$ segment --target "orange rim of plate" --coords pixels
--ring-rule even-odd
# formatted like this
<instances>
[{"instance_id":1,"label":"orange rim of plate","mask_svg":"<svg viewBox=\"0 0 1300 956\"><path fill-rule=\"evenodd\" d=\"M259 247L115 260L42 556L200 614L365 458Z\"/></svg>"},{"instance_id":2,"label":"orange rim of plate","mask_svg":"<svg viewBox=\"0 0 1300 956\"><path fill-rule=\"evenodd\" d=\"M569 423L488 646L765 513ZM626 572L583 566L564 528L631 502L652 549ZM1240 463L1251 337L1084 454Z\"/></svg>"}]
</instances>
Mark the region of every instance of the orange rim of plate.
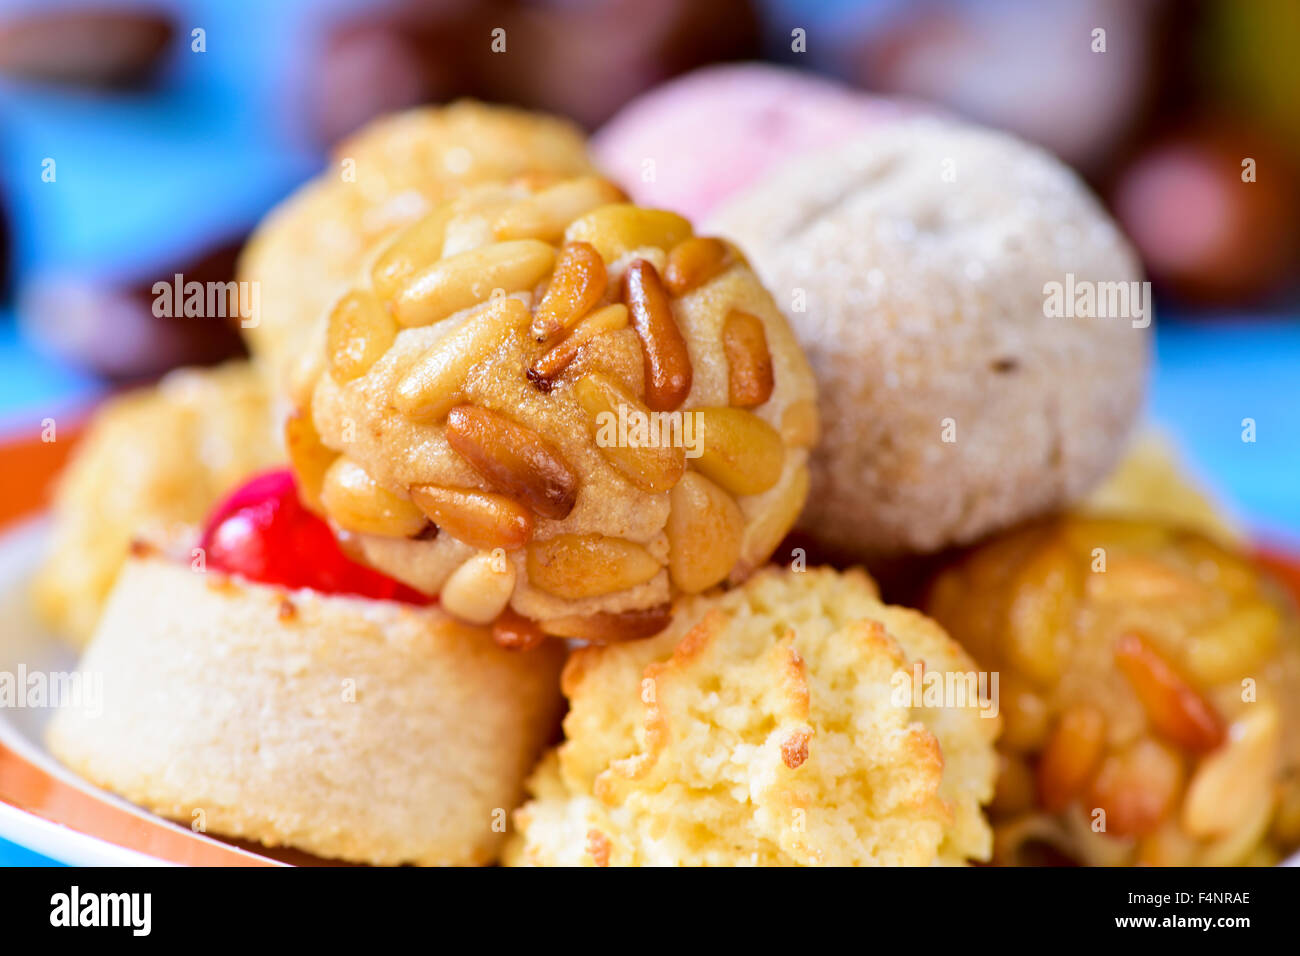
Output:
<instances>
[{"instance_id":1,"label":"orange rim of plate","mask_svg":"<svg viewBox=\"0 0 1300 956\"><path fill-rule=\"evenodd\" d=\"M275 866L281 864L251 848L248 852L142 812L133 812L88 789L84 790L59 779L11 748L0 744L0 801L16 809L90 837L170 863L207 866ZM45 508L51 485L84 431L84 418L67 426L61 423L56 442L42 442L39 437L20 435L0 443L0 529Z\"/></svg>"}]
</instances>

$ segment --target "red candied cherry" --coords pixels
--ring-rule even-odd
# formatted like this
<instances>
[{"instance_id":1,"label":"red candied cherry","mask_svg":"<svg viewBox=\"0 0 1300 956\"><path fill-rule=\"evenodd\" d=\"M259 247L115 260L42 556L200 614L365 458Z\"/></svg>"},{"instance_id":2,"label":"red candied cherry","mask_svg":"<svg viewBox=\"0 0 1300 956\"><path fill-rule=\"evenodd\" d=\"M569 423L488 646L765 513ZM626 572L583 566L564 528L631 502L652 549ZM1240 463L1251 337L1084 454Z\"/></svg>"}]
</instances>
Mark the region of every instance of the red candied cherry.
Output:
<instances>
[{"instance_id":1,"label":"red candied cherry","mask_svg":"<svg viewBox=\"0 0 1300 956\"><path fill-rule=\"evenodd\" d=\"M429 604L431 599L391 578L350 559L343 552L328 524L301 504L291 471L280 469L257 475L231 493L208 517L201 540L208 567L262 583L420 605Z\"/></svg>"}]
</instances>

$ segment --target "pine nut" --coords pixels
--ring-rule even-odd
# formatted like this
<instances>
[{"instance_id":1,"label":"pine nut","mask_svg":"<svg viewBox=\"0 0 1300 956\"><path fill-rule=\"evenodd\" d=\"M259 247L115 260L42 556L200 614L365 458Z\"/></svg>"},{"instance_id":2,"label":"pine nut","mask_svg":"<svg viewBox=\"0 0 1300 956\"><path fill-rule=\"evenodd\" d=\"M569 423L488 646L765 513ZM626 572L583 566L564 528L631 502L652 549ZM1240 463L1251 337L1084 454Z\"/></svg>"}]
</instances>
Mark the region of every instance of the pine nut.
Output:
<instances>
[{"instance_id":1,"label":"pine nut","mask_svg":"<svg viewBox=\"0 0 1300 956\"><path fill-rule=\"evenodd\" d=\"M693 372L688 348L674 317L670 300L653 265L646 260L638 259L630 263L623 277L623 299L629 310L629 321L641 342L645 375L645 404L654 411L669 411L677 409L686 400L691 388Z\"/></svg>"},{"instance_id":2,"label":"pine nut","mask_svg":"<svg viewBox=\"0 0 1300 956\"><path fill-rule=\"evenodd\" d=\"M514 332L524 326L530 317L527 306L517 298L501 297L492 301L482 313L468 316L463 324L448 334L417 360L395 385L392 399L394 407L407 418L422 423L439 422L461 399L461 389L472 368L487 357Z\"/></svg>"},{"instance_id":3,"label":"pine nut","mask_svg":"<svg viewBox=\"0 0 1300 956\"><path fill-rule=\"evenodd\" d=\"M1204 867L1243 866L1274 866L1281 862L1274 847L1289 845L1274 838L1269 839L1275 810L1275 801L1272 787L1250 793L1251 799L1243 803L1243 816L1236 818L1232 827L1213 840L1203 843L1196 864Z\"/></svg>"},{"instance_id":4,"label":"pine nut","mask_svg":"<svg viewBox=\"0 0 1300 956\"><path fill-rule=\"evenodd\" d=\"M326 470L320 499L331 519L346 531L390 537L410 537L422 531L428 522L425 515L412 503L379 486L371 476L358 465L346 457L340 457Z\"/></svg>"},{"instance_id":5,"label":"pine nut","mask_svg":"<svg viewBox=\"0 0 1300 956\"><path fill-rule=\"evenodd\" d=\"M1210 703L1184 680L1154 648L1138 634L1129 633L1121 636L1116 645L1115 656L1118 667L1133 687L1155 731L1177 745L1193 752L1205 752L1215 749L1223 742L1225 734L1223 721Z\"/></svg>"},{"instance_id":6,"label":"pine nut","mask_svg":"<svg viewBox=\"0 0 1300 956\"><path fill-rule=\"evenodd\" d=\"M537 622L524 617L507 606L495 620L492 629L493 640L499 646L509 650L527 651L539 646L547 637Z\"/></svg>"},{"instance_id":7,"label":"pine nut","mask_svg":"<svg viewBox=\"0 0 1300 956\"><path fill-rule=\"evenodd\" d=\"M605 263L590 243L574 242L565 244L560 253L549 287L535 310L530 332L538 342L544 342L570 326L594 307L605 293L607 282Z\"/></svg>"},{"instance_id":8,"label":"pine nut","mask_svg":"<svg viewBox=\"0 0 1300 956\"><path fill-rule=\"evenodd\" d=\"M605 261L611 263L632 250L650 247L668 250L693 234L689 222L680 216L664 210L648 209L625 203L602 206L571 222L565 232L566 241L584 241L593 245Z\"/></svg>"},{"instance_id":9,"label":"pine nut","mask_svg":"<svg viewBox=\"0 0 1300 956\"><path fill-rule=\"evenodd\" d=\"M720 239L709 237L690 237L673 246L669 253L664 275L666 286L673 297L681 297L701 286L718 275L734 261L729 246Z\"/></svg>"},{"instance_id":10,"label":"pine nut","mask_svg":"<svg viewBox=\"0 0 1300 956\"><path fill-rule=\"evenodd\" d=\"M602 612L586 616L569 616L541 622L541 628L547 634L557 637L603 644L648 638L660 632L671 623L672 613L670 604L663 604L651 608L618 613Z\"/></svg>"},{"instance_id":11,"label":"pine nut","mask_svg":"<svg viewBox=\"0 0 1300 956\"><path fill-rule=\"evenodd\" d=\"M1185 648L1188 673L1204 686L1240 679L1273 653L1283 632L1284 618L1278 605L1262 599L1257 595L1236 605L1231 612L1212 624L1197 628Z\"/></svg>"},{"instance_id":12,"label":"pine nut","mask_svg":"<svg viewBox=\"0 0 1300 956\"><path fill-rule=\"evenodd\" d=\"M1196 838L1213 839L1231 832L1238 822L1248 817L1253 806L1261 800L1271 801L1273 784L1280 756L1281 731L1277 709L1267 702L1256 702L1249 713L1233 726L1230 738L1223 747L1203 758L1190 781L1183 805L1181 820L1183 827Z\"/></svg>"},{"instance_id":13,"label":"pine nut","mask_svg":"<svg viewBox=\"0 0 1300 956\"><path fill-rule=\"evenodd\" d=\"M408 327L427 325L487 300L497 288L509 293L531 289L550 272L555 262L555 249L540 240L515 240L473 249L435 262L414 275L393 299L393 314L399 324Z\"/></svg>"},{"instance_id":14,"label":"pine nut","mask_svg":"<svg viewBox=\"0 0 1300 956\"><path fill-rule=\"evenodd\" d=\"M1016 573L1013 586L1015 597L1010 603L1007 614L1006 650L1014 669L1039 685L1051 685L1056 682L1064 665L1064 636L1070 633L1072 618L1081 592L1080 573L1073 554L1061 543L1051 543L1030 555Z\"/></svg>"},{"instance_id":15,"label":"pine nut","mask_svg":"<svg viewBox=\"0 0 1300 956\"><path fill-rule=\"evenodd\" d=\"M527 371L527 378L543 392L550 392L555 380L575 359L583 346L605 332L622 330L628 323L627 307L619 302L593 311L576 323L570 333L536 360Z\"/></svg>"},{"instance_id":16,"label":"pine nut","mask_svg":"<svg viewBox=\"0 0 1300 956\"><path fill-rule=\"evenodd\" d=\"M346 294L333 306L328 323L327 340L331 376L339 383L346 383L366 373L393 343L397 333L397 327L373 294L363 289Z\"/></svg>"},{"instance_id":17,"label":"pine nut","mask_svg":"<svg viewBox=\"0 0 1300 956\"><path fill-rule=\"evenodd\" d=\"M450 206L445 205L436 211L412 224L395 236L376 260L371 269L371 286L377 296L385 301L393 298L413 275L422 267L439 259L442 252L445 229L451 213Z\"/></svg>"},{"instance_id":18,"label":"pine nut","mask_svg":"<svg viewBox=\"0 0 1300 956\"><path fill-rule=\"evenodd\" d=\"M759 494L773 487L781 477L784 461L785 449L778 432L769 424L751 412L731 407L715 407L696 410L702 435L702 452L693 462L695 468L731 494L739 496Z\"/></svg>"},{"instance_id":19,"label":"pine nut","mask_svg":"<svg viewBox=\"0 0 1300 956\"><path fill-rule=\"evenodd\" d=\"M440 606L456 617L471 624L483 625L492 622L503 611L515 587L516 573L514 565L509 562L500 562L490 553L482 552L471 557L454 570L444 583L439 595Z\"/></svg>"},{"instance_id":20,"label":"pine nut","mask_svg":"<svg viewBox=\"0 0 1300 956\"><path fill-rule=\"evenodd\" d=\"M1080 705L1068 710L1061 715L1041 755L1038 767L1038 790L1043 806L1051 812L1058 812L1070 804L1088 785L1104 751L1106 724L1104 716L1094 706Z\"/></svg>"},{"instance_id":21,"label":"pine nut","mask_svg":"<svg viewBox=\"0 0 1300 956\"><path fill-rule=\"evenodd\" d=\"M601 437L610 428L617 430L620 408L628 421L650 421L650 411L630 393L609 377L599 373L590 373L574 384L574 395L587 415L590 429L600 452L625 478L640 490L653 494L669 490L681 479L685 468L684 448L673 444L631 447L620 443L617 435ZM646 436L655 441L663 435Z\"/></svg>"},{"instance_id":22,"label":"pine nut","mask_svg":"<svg viewBox=\"0 0 1300 956\"><path fill-rule=\"evenodd\" d=\"M998 744L1003 749L1022 754L1035 753L1046 747L1051 731L1051 714L1044 699L1024 681L1010 674L1003 674L1001 690L1001 711L1003 719L1003 731Z\"/></svg>"},{"instance_id":23,"label":"pine nut","mask_svg":"<svg viewBox=\"0 0 1300 956\"><path fill-rule=\"evenodd\" d=\"M1115 836L1139 836L1153 832L1174 808L1182 788L1183 772L1180 757L1169 748L1150 738L1142 738L1124 750L1104 758L1089 790L1090 809L1099 808L1106 812L1106 833Z\"/></svg>"},{"instance_id":24,"label":"pine nut","mask_svg":"<svg viewBox=\"0 0 1300 956\"><path fill-rule=\"evenodd\" d=\"M627 589L650 580L660 571L661 565L641 545L622 539L593 534L565 534L543 541L534 541L528 546L527 565L529 583L541 590L558 597L571 600L600 596Z\"/></svg>"},{"instance_id":25,"label":"pine nut","mask_svg":"<svg viewBox=\"0 0 1300 956\"><path fill-rule=\"evenodd\" d=\"M338 453L324 445L308 412L295 411L285 420L284 439L287 456L296 480L299 497L310 510L320 513L324 510L320 498L326 472L338 457Z\"/></svg>"},{"instance_id":26,"label":"pine nut","mask_svg":"<svg viewBox=\"0 0 1300 956\"><path fill-rule=\"evenodd\" d=\"M729 400L731 405L743 408L752 408L763 404L770 398L774 385L772 361L762 321L749 313L733 310L727 318L723 332L723 344L729 370Z\"/></svg>"},{"instance_id":27,"label":"pine nut","mask_svg":"<svg viewBox=\"0 0 1300 956\"><path fill-rule=\"evenodd\" d=\"M409 488L412 501L442 530L458 540L478 549L491 550L498 548L514 550L524 546L532 536L534 524L533 515L524 505L504 495L472 489L449 488L432 485L420 485Z\"/></svg>"},{"instance_id":28,"label":"pine nut","mask_svg":"<svg viewBox=\"0 0 1300 956\"><path fill-rule=\"evenodd\" d=\"M532 238L554 243L562 238L567 225L576 218L597 207L627 200L621 190L609 181L599 177L583 177L556 184L540 191L535 195L513 205L498 216L494 224L494 233L497 241Z\"/></svg>"},{"instance_id":29,"label":"pine nut","mask_svg":"<svg viewBox=\"0 0 1300 956\"><path fill-rule=\"evenodd\" d=\"M790 403L782 415L780 432L785 443L792 447L811 447L817 443L820 431L818 410L815 402L807 398Z\"/></svg>"},{"instance_id":30,"label":"pine nut","mask_svg":"<svg viewBox=\"0 0 1300 956\"><path fill-rule=\"evenodd\" d=\"M475 406L461 405L453 408L448 414L445 436L452 449L462 456L487 483L498 492L523 502L538 515L559 521L568 515L576 502L579 479L554 446L532 430L495 411Z\"/></svg>"},{"instance_id":31,"label":"pine nut","mask_svg":"<svg viewBox=\"0 0 1300 956\"><path fill-rule=\"evenodd\" d=\"M724 580L738 561L745 521L739 507L731 497L703 476L690 471L670 490L671 507L666 529L669 546L669 573L674 585L684 593L699 593Z\"/></svg>"}]
</instances>

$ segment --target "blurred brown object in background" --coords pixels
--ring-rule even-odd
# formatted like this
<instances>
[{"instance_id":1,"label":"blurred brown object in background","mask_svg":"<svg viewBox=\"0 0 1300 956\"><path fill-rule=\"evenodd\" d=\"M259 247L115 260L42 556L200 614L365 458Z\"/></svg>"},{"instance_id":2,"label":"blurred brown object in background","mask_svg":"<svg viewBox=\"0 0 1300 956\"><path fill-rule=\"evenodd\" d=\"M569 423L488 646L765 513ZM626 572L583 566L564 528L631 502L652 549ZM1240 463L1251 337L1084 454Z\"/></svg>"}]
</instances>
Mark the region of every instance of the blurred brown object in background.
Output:
<instances>
[{"instance_id":1,"label":"blurred brown object in background","mask_svg":"<svg viewBox=\"0 0 1300 956\"><path fill-rule=\"evenodd\" d=\"M1300 240L1297 218L1296 169L1287 154L1262 133L1223 117L1183 129L1145 149L1118 177L1112 195L1112 207L1143 258L1153 280L1184 301L1196 304L1248 304L1266 296L1296 274Z\"/></svg>"},{"instance_id":2,"label":"blurred brown object in background","mask_svg":"<svg viewBox=\"0 0 1300 956\"><path fill-rule=\"evenodd\" d=\"M472 93L466 70L467 49L470 43L472 0L426 0L343 22L328 35L317 72L315 112L321 141L333 144L377 116L423 103L444 101Z\"/></svg>"},{"instance_id":3,"label":"blurred brown object in background","mask_svg":"<svg viewBox=\"0 0 1300 956\"><path fill-rule=\"evenodd\" d=\"M246 354L238 330L238 303L227 298L234 287L235 263L243 237L210 249L189 261L150 270L147 276L94 277L75 270L41 273L25 281L18 290L18 313L24 332L42 348L79 367L110 379L127 380L154 376L178 366L212 364L233 356ZM184 301L174 303L169 315L156 315L154 285L163 282L174 292L177 273L184 287L197 281L204 287L204 315L185 315ZM210 292L223 300L210 315L207 300ZM227 289L217 283L231 283Z\"/></svg>"},{"instance_id":4,"label":"blurred brown object in background","mask_svg":"<svg viewBox=\"0 0 1300 956\"><path fill-rule=\"evenodd\" d=\"M759 23L751 0L608 0L484 0L436 0L406 3L398 8L344 22L329 35L318 69L317 124L322 140L332 143L382 113L409 106L469 96L558 113L593 129L637 94L680 73L708 63L752 57L759 53Z\"/></svg>"},{"instance_id":5,"label":"blurred brown object in background","mask_svg":"<svg viewBox=\"0 0 1300 956\"><path fill-rule=\"evenodd\" d=\"M0 73L20 79L96 87L121 87L145 81L159 64L175 32L172 22L161 12L144 9L134 10L107 7L42 11L32 10L7 15L0 19Z\"/></svg>"},{"instance_id":6,"label":"blurred brown object in background","mask_svg":"<svg viewBox=\"0 0 1300 956\"><path fill-rule=\"evenodd\" d=\"M1103 171L1113 152L1134 129L1151 94L1158 62L1153 25L1161 4L1152 0L1084 0L1071 4L990 3L957 5L918 1L887 21L872 20L856 30L846 25L842 68L855 82L872 91L912 96L938 103L978 122L1007 130L1049 149L1088 176Z\"/></svg>"},{"instance_id":7,"label":"blurred brown object in background","mask_svg":"<svg viewBox=\"0 0 1300 956\"><path fill-rule=\"evenodd\" d=\"M469 48L476 53L476 79L481 96L566 115L592 130L634 96L676 75L708 63L751 58L759 55L759 22L752 0L542 0L516 0L479 8L479 30ZM493 51L493 29L503 29L504 52Z\"/></svg>"},{"instance_id":8,"label":"blurred brown object in background","mask_svg":"<svg viewBox=\"0 0 1300 956\"><path fill-rule=\"evenodd\" d=\"M1293 0L1207 0L1193 49L1195 72L1202 77L1211 95L1228 107L1233 114L1272 131L1294 156L1300 158L1300 109L1296 108L1300 93L1300 6Z\"/></svg>"}]
</instances>

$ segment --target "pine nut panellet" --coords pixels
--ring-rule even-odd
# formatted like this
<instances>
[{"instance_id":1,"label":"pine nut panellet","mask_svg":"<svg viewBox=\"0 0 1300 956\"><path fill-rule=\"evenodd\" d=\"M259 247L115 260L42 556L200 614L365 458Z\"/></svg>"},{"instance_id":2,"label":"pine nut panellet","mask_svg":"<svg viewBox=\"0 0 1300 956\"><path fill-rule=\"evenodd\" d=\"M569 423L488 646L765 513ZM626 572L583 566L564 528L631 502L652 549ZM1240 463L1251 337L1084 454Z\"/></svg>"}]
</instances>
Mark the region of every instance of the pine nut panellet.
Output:
<instances>
[{"instance_id":1,"label":"pine nut panellet","mask_svg":"<svg viewBox=\"0 0 1300 956\"><path fill-rule=\"evenodd\" d=\"M1065 516L1008 532L974 549L933 584L927 608L986 669L1000 674L1002 778L991 810L1000 863L1028 863L1044 841L1069 860L1090 865L1230 865L1275 863L1300 847L1295 781L1300 765L1300 712L1292 703L1300 693L1300 624L1294 606L1250 559L1193 531L1152 521Z\"/></svg>"},{"instance_id":2,"label":"pine nut panellet","mask_svg":"<svg viewBox=\"0 0 1300 956\"><path fill-rule=\"evenodd\" d=\"M324 360L290 429L295 467L330 519L375 567L413 583L437 581L446 609L473 623L499 622L499 643L528 647L539 633L599 642L648 636L665 625L675 598L744 577L766 562L797 516L807 490L806 455L817 434L816 397L809 368L769 295L729 241L695 236L688 221L669 211L639 208L604 179L583 177L478 187L435 208L382 245L329 314Z\"/></svg>"}]
</instances>

